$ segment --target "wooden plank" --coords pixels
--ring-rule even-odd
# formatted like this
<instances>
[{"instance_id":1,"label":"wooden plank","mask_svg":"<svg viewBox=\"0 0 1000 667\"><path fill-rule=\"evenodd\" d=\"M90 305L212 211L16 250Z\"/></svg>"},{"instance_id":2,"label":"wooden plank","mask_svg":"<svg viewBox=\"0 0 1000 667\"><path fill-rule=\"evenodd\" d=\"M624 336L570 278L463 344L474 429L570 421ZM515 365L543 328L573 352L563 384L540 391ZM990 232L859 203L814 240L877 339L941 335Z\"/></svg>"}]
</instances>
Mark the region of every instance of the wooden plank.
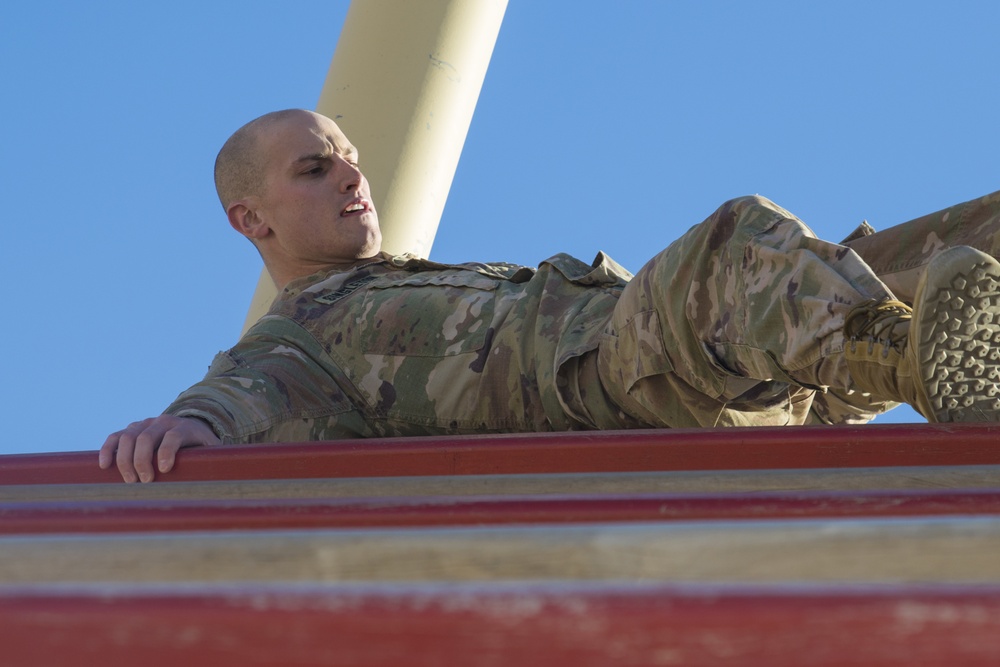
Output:
<instances>
[{"instance_id":1,"label":"wooden plank","mask_svg":"<svg viewBox=\"0 0 1000 667\"><path fill-rule=\"evenodd\" d=\"M311 587L120 588L112 587L65 589L27 588L0 589L0 639L6 665L100 664L104 667L172 667L179 664L243 667L247 665L376 667L461 665L472 667L655 665L774 667L828 666L901 667L940 665L992 667L1000 662L1000 590L996 586L914 587L799 587L651 586L612 585L559 586Z\"/></svg>"},{"instance_id":2,"label":"wooden plank","mask_svg":"<svg viewBox=\"0 0 1000 667\"><path fill-rule=\"evenodd\" d=\"M181 451L176 469L163 480L174 481L497 474L568 473L701 470L732 470L959 465L1000 465L1000 424L891 424L887 425L650 430L378 439L272 445L230 446ZM118 471L97 469L95 452L0 456L0 484L108 483L117 480Z\"/></svg>"},{"instance_id":3,"label":"wooden plank","mask_svg":"<svg viewBox=\"0 0 1000 667\"><path fill-rule=\"evenodd\" d=\"M160 532L167 531L224 530L503 525L513 524L717 520L841 517L1000 515L1000 489L961 491L904 491L735 494L663 494L600 496L423 497L349 499L188 501L107 501L44 503L0 503L0 534Z\"/></svg>"},{"instance_id":4,"label":"wooden plank","mask_svg":"<svg viewBox=\"0 0 1000 667\"><path fill-rule=\"evenodd\" d=\"M279 530L126 534L15 536L0 537L0 583L86 582L281 581L465 581L571 579L761 582L816 581L863 582L1000 582L1000 517L919 518L773 520L547 525L507 527L438 527L432 528Z\"/></svg>"},{"instance_id":5,"label":"wooden plank","mask_svg":"<svg viewBox=\"0 0 1000 667\"><path fill-rule=\"evenodd\" d=\"M0 486L0 502L42 502L136 500L327 498L394 496L431 496L578 494L704 493L887 489L1000 488L1000 466L935 466L918 467L854 469L654 472L436 476L418 477L278 480L241 480L206 482L179 482L168 484L125 485L120 482L101 484L49 484Z\"/></svg>"}]
</instances>

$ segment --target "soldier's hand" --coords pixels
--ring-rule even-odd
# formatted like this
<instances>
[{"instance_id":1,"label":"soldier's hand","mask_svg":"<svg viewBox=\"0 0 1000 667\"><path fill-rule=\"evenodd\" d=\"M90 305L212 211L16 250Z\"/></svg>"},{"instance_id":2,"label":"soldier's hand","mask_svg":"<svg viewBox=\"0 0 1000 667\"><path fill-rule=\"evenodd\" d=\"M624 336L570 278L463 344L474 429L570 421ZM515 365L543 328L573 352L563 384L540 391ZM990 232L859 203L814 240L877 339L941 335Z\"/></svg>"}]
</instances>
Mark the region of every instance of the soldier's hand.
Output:
<instances>
[{"instance_id":1,"label":"soldier's hand","mask_svg":"<svg viewBox=\"0 0 1000 667\"><path fill-rule=\"evenodd\" d=\"M200 419L163 415L130 424L123 430L112 433L106 440L99 451L99 464L102 469L107 469L115 462L125 482L132 483L137 481L150 482L155 478L154 456L160 473L166 473L173 468L177 452L184 447L217 445L222 443L208 424Z\"/></svg>"}]
</instances>

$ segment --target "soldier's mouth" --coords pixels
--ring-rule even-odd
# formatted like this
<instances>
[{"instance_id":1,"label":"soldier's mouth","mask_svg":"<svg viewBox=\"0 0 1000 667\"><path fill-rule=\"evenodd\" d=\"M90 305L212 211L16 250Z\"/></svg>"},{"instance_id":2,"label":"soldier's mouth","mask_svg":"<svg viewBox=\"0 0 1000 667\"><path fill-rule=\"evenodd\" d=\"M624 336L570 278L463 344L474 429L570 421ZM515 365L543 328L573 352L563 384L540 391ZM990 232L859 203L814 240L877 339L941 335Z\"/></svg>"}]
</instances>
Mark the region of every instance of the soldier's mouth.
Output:
<instances>
[{"instance_id":1,"label":"soldier's mouth","mask_svg":"<svg viewBox=\"0 0 1000 667\"><path fill-rule=\"evenodd\" d=\"M344 216L369 210L369 206L367 201L363 199L358 199L353 202L343 209L341 215Z\"/></svg>"}]
</instances>

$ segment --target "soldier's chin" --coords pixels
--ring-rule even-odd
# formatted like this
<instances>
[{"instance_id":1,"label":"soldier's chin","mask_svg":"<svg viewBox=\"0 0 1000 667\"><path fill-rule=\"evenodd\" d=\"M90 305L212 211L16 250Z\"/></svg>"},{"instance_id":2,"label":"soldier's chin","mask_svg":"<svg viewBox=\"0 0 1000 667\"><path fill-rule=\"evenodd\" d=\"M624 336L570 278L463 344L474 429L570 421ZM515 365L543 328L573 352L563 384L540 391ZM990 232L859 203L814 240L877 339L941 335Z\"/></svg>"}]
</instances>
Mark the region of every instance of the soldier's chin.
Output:
<instances>
[{"instance_id":1,"label":"soldier's chin","mask_svg":"<svg viewBox=\"0 0 1000 667\"><path fill-rule=\"evenodd\" d=\"M379 227L376 225L371 234L366 248L369 253L364 256L374 256L380 252L382 243L382 238Z\"/></svg>"}]
</instances>

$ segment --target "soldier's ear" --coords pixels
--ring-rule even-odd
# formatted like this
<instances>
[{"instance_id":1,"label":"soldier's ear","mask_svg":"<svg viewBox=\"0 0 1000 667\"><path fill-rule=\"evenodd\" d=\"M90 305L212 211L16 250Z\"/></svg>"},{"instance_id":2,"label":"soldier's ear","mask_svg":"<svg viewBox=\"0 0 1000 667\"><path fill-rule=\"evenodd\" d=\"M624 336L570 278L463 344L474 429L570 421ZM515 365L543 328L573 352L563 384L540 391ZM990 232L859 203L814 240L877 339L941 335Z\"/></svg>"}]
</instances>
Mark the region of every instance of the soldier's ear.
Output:
<instances>
[{"instance_id":1,"label":"soldier's ear","mask_svg":"<svg viewBox=\"0 0 1000 667\"><path fill-rule=\"evenodd\" d=\"M251 198L234 202L227 208L227 217L231 226L238 232L252 240L262 238L270 232L270 228L259 216Z\"/></svg>"}]
</instances>

